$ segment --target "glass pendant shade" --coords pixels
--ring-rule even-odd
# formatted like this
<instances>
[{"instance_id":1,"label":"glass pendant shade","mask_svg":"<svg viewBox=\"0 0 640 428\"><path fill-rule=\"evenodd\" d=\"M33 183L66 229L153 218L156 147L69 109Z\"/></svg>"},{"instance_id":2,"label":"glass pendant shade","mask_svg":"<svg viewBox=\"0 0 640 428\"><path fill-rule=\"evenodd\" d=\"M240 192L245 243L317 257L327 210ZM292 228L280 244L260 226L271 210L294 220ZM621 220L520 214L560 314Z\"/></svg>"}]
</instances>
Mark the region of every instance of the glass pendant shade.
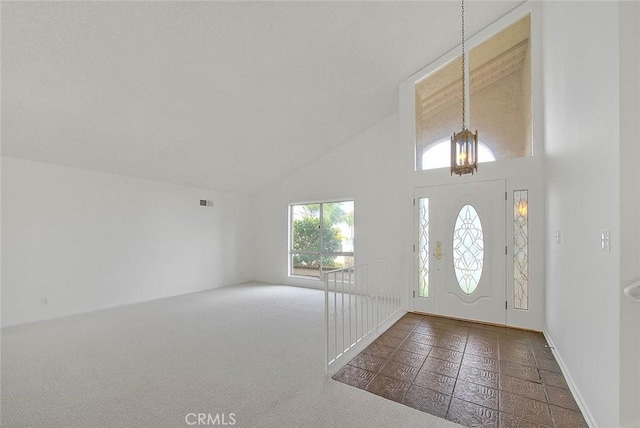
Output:
<instances>
[{"instance_id":1,"label":"glass pendant shade","mask_svg":"<svg viewBox=\"0 0 640 428\"><path fill-rule=\"evenodd\" d=\"M455 132L451 140L451 174L455 173L461 176L461 175L469 173L473 174L477 169L478 137L478 132L472 133L466 128L456 134Z\"/></svg>"}]
</instances>

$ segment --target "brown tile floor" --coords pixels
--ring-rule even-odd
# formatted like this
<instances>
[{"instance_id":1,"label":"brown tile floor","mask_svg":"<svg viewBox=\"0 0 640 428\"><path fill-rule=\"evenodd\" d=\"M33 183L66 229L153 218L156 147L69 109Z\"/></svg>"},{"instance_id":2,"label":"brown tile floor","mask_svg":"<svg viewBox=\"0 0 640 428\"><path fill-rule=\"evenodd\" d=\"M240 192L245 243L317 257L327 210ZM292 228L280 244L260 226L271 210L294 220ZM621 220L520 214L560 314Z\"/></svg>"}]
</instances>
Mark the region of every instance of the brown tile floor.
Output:
<instances>
[{"instance_id":1,"label":"brown tile floor","mask_svg":"<svg viewBox=\"0 0 640 428\"><path fill-rule=\"evenodd\" d=\"M542 334L445 318L408 313L335 375L333 379L368 391L380 396L469 427L530 427L569 428L588 427L577 406L558 366Z\"/></svg>"}]
</instances>

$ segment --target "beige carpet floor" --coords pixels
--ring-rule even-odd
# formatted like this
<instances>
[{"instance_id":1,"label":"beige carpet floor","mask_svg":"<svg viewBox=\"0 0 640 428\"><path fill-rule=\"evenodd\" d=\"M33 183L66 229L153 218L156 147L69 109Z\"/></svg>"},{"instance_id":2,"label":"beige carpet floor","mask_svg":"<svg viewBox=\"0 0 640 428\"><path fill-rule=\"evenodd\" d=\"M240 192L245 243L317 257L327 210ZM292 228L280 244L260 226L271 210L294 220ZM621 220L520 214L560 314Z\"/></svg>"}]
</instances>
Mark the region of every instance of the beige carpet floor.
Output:
<instances>
[{"instance_id":1,"label":"beige carpet floor","mask_svg":"<svg viewBox=\"0 0 640 428\"><path fill-rule=\"evenodd\" d=\"M2 330L0 401L1 407L0 422L3 427L188 427L196 419L184 419L191 413L202 413L225 418L229 424L234 413L235 427L451 427L457 425L330 379L324 375L323 293L316 290L253 283L9 328Z\"/></svg>"}]
</instances>

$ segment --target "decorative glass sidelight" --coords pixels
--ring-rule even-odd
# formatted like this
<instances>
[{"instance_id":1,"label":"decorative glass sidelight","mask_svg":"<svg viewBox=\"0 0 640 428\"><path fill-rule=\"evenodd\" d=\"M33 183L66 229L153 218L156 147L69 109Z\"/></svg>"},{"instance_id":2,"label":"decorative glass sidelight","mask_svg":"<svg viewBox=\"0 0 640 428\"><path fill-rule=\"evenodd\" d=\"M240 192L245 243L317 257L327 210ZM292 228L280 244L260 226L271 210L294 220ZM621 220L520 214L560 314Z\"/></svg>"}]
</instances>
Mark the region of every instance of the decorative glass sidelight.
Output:
<instances>
[{"instance_id":1,"label":"decorative glass sidelight","mask_svg":"<svg viewBox=\"0 0 640 428\"><path fill-rule=\"evenodd\" d=\"M418 276L419 287L418 294L419 297L428 297L429 289L429 205L429 198L419 198L419 242L418 255L419 259Z\"/></svg>"},{"instance_id":2,"label":"decorative glass sidelight","mask_svg":"<svg viewBox=\"0 0 640 428\"><path fill-rule=\"evenodd\" d=\"M471 205L464 205L459 213L455 225L453 237L453 260L456 277L460 287L464 293L471 294L475 291L479 283L482 274L484 258L484 238L482 226L479 216L475 208Z\"/></svg>"},{"instance_id":3,"label":"decorative glass sidelight","mask_svg":"<svg viewBox=\"0 0 640 428\"><path fill-rule=\"evenodd\" d=\"M528 233L528 190L518 190L513 192L514 211L513 234L514 232L513 253L514 297L514 309L528 310L529 286Z\"/></svg>"}]
</instances>

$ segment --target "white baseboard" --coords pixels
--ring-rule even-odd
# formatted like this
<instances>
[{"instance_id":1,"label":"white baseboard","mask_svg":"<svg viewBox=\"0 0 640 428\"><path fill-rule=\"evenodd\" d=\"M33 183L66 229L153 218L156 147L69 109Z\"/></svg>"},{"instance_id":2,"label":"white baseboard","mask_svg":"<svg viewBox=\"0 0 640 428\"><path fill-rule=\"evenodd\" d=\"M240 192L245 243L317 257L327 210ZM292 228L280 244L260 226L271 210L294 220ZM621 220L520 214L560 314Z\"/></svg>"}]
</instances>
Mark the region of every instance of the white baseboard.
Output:
<instances>
[{"instance_id":1,"label":"white baseboard","mask_svg":"<svg viewBox=\"0 0 640 428\"><path fill-rule=\"evenodd\" d=\"M552 352L558 363L571 392L575 399L577 404L580 409L585 420L590 428L598 428L598 427L591 413L578 388L573 380L569 371L560 354L555 346L553 341L548 331L545 329L543 333L550 347Z\"/></svg>"},{"instance_id":2,"label":"white baseboard","mask_svg":"<svg viewBox=\"0 0 640 428\"><path fill-rule=\"evenodd\" d=\"M0 326L1 329L20 326L47 321L51 321L69 317L87 314L100 311L119 308L138 304L154 302L155 301L194 294L210 291L217 289L251 283L252 281L247 282L237 283L215 287L183 292L175 294L170 293L165 295L136 299L102 305L98 305L80 310L75 310L51 316L44 316L36 319L22 320L14 322L4 323Z\"/></svg>"}]
</instances>

